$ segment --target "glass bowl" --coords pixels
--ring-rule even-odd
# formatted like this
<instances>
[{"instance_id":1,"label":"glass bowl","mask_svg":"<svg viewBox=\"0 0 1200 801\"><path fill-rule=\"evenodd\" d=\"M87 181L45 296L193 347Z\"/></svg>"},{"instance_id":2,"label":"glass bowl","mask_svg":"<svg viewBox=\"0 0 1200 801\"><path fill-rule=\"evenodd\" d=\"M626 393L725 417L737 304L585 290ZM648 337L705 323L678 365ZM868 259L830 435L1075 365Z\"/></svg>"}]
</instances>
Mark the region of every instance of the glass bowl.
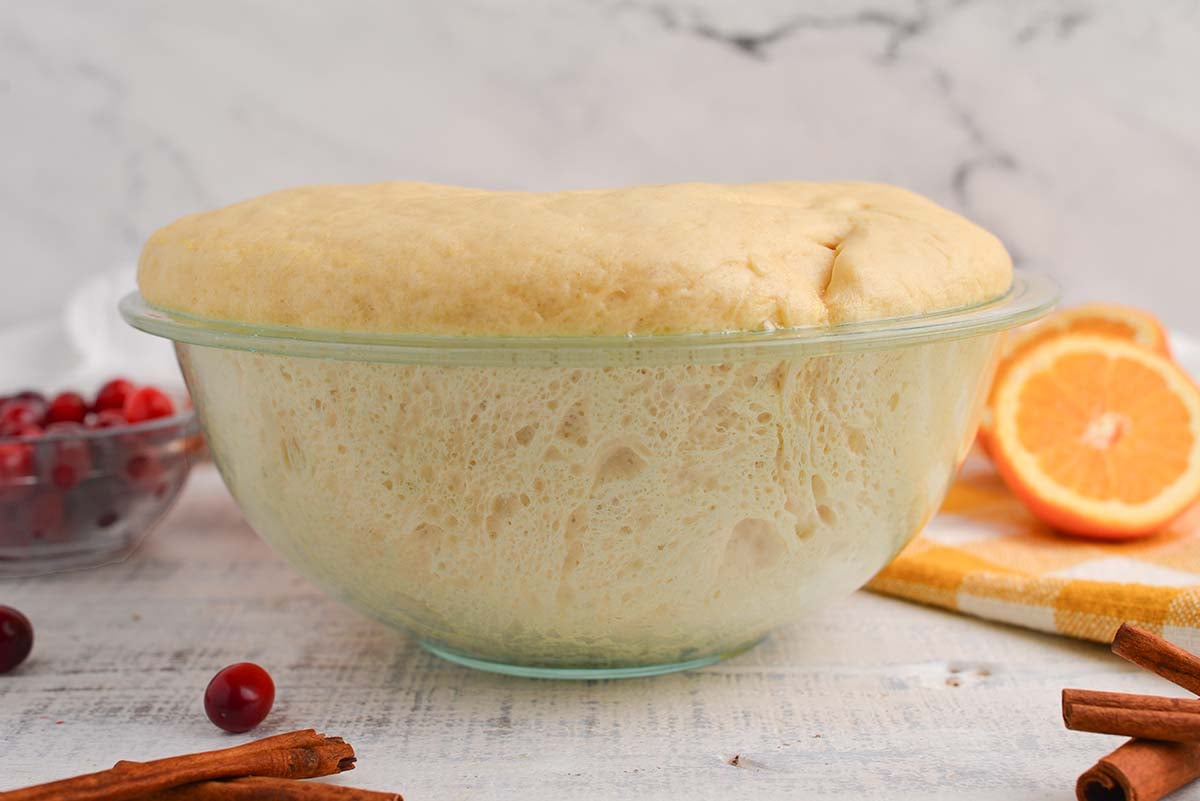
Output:
<instances>
[{"instance_id":1,"label":"glass bowl","mask_svg":"<svg viewBox=\"0 0 1200 801\"><path fill-rule=\"evenodd\" d=\"M194 411L190 409L175 415L120 427L45 434L34 437L0 437L0 576L24 576L94 566L127 557L171 505L185 482L193 456L203 450L203 441Z\"/></svg>"},{"instance_id":2,"label":"glass bowl","mask_svg":"<svg viewBox=\"0 0 1200 801\"><path fill-rule=\"evenodd\" d=\"M703 665L749 648L770 631L858 588L893 557L934 514L972 439L1003 332L1049 311L1056 293L1046 278L1018 273L1009 294L977 307L852 325L713 334L538 338L350 334L202 320L149 307L136 293L122 300L123 315L135 327L173 340L215 462L251 524L299 570L356 608L414 634L431 651L458 663L515 675L582 678L647 675Z\"/></svg>"}]
</instances>

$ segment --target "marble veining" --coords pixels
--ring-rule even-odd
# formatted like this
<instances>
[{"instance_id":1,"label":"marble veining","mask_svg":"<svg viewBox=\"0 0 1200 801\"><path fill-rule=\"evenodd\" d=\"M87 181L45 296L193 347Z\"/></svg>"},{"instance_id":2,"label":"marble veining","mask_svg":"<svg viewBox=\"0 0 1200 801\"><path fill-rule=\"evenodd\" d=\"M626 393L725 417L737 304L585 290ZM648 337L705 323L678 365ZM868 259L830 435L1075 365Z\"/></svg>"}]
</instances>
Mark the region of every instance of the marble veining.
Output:
<instances>
[{"instance_id":1,"label":"marble veining","mask_svg":"<svg viewBox=\"0 0 1200 801\"><path fill-rule=\"evenodd\" d=\"M976 219L1002 236L1019 265L1053 273L1071 299L1112 299L1149 306L1176 328L1193 329L1200 274L1191 251L1200 183L1200 47L1200 3L1073 0L1045 3L992 0L746 0L531 0L330 4L300 7L277 0L218 0L201 6L125 1L110 4L51 0L0 7L0 236L11 280L0 298L0 324L55 312L62 293L87 274L132 262L148 233L177 216L283 186L309 182L415 179L504 188L558 188L683 180L874 179L908 185Z\"/></svg>"}]
</instances>

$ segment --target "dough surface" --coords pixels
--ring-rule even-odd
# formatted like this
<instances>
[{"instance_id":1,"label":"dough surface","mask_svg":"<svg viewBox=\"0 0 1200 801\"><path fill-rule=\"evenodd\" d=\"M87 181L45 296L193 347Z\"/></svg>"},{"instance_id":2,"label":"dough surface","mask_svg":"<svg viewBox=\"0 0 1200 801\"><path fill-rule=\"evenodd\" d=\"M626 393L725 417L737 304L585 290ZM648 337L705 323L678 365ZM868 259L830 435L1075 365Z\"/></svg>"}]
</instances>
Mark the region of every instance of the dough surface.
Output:
<instances>
[{"instance_id":1,"label":"dough surface","mask_svg":"<svg viewBox=\"0 0 1200 801\"><path fill-rule=\"evenodd\" d=\"M1005 293L1011 281L1011 261L999 239L967 220L909 191L881 184L782 182L744 185L682 184L550 193L499 192L414 183L311 186L286 190L178 220L155 233L145 245L138 268L142 296L158 307L209 319L347 332L535 336L651 334L750 330L843 323L924 313L980 303Z\"/></svg>"}]
</instances>

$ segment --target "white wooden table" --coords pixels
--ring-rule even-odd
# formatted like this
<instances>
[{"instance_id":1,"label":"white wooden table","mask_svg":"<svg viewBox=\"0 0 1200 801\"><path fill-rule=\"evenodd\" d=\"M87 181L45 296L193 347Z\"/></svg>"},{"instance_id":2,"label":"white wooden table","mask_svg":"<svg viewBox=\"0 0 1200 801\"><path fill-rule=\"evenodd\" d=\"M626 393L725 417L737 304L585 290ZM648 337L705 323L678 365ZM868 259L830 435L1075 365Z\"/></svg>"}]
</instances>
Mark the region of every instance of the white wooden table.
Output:
<instances>
[{"instance_id":1,"label":"white wooden table","mask_svg":"<svg viewBox=\"0 0 1200 801\"><path fill-rule=\"evenodd\" d=\"M143 759L223 746L288 729L311 727L348 738L359 752L359 766L340 782L401 792L410 801L469 799L1013 799L1071 799L1075 776L1120 742L1120 738L1065 732L1059 717L1059 690L1064 686L1171 693L1171 685L1130 668L1098 646L1001 626L862 593L776 635L747 655L705 669L652 679L575 683L515 679L462 669L429 655L409 639L336 604L290 570L250 531L209 465L197 470L179 505L135 555L122 564L50 577L0 580L0 601L24 610L36 624L35 652L23 667L0 679L0 790L109 766L117 758ZM207 722L200 703L206 682L223 665L245 659L264 664L277 681L277 706L262 728L250 735L225 735ZM1200 799L1200 786L1176 797Z\"/></svg>"}]
</instances>

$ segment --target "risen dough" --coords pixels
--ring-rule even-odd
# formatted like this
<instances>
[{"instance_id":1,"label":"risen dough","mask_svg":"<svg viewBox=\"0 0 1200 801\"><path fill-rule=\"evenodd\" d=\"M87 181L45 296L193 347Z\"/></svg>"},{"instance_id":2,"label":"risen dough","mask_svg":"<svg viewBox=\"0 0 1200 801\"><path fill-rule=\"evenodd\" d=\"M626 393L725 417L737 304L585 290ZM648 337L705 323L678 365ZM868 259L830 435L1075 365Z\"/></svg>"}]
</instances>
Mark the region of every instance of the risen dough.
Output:
<instances>
[{"instance_id":1,"label":"risen dough","mask_svg":"<svg viewBox=\"0 0 1200 801\"><path fill-rule=\"evenodd\" d=\"M745 185L687 184L547 193L497 192L413 183L314 186L286 190L181 219L153 234L142 254L138 279L143 296L153 305L206 318L337 331L501 335L572 335L727 331L828 324L914 314L975 304L1000 295L1010 286L1011 262L1001 243L982 228L914 193L879 184L783 182Z\"/></svg>"}]
</instances>

